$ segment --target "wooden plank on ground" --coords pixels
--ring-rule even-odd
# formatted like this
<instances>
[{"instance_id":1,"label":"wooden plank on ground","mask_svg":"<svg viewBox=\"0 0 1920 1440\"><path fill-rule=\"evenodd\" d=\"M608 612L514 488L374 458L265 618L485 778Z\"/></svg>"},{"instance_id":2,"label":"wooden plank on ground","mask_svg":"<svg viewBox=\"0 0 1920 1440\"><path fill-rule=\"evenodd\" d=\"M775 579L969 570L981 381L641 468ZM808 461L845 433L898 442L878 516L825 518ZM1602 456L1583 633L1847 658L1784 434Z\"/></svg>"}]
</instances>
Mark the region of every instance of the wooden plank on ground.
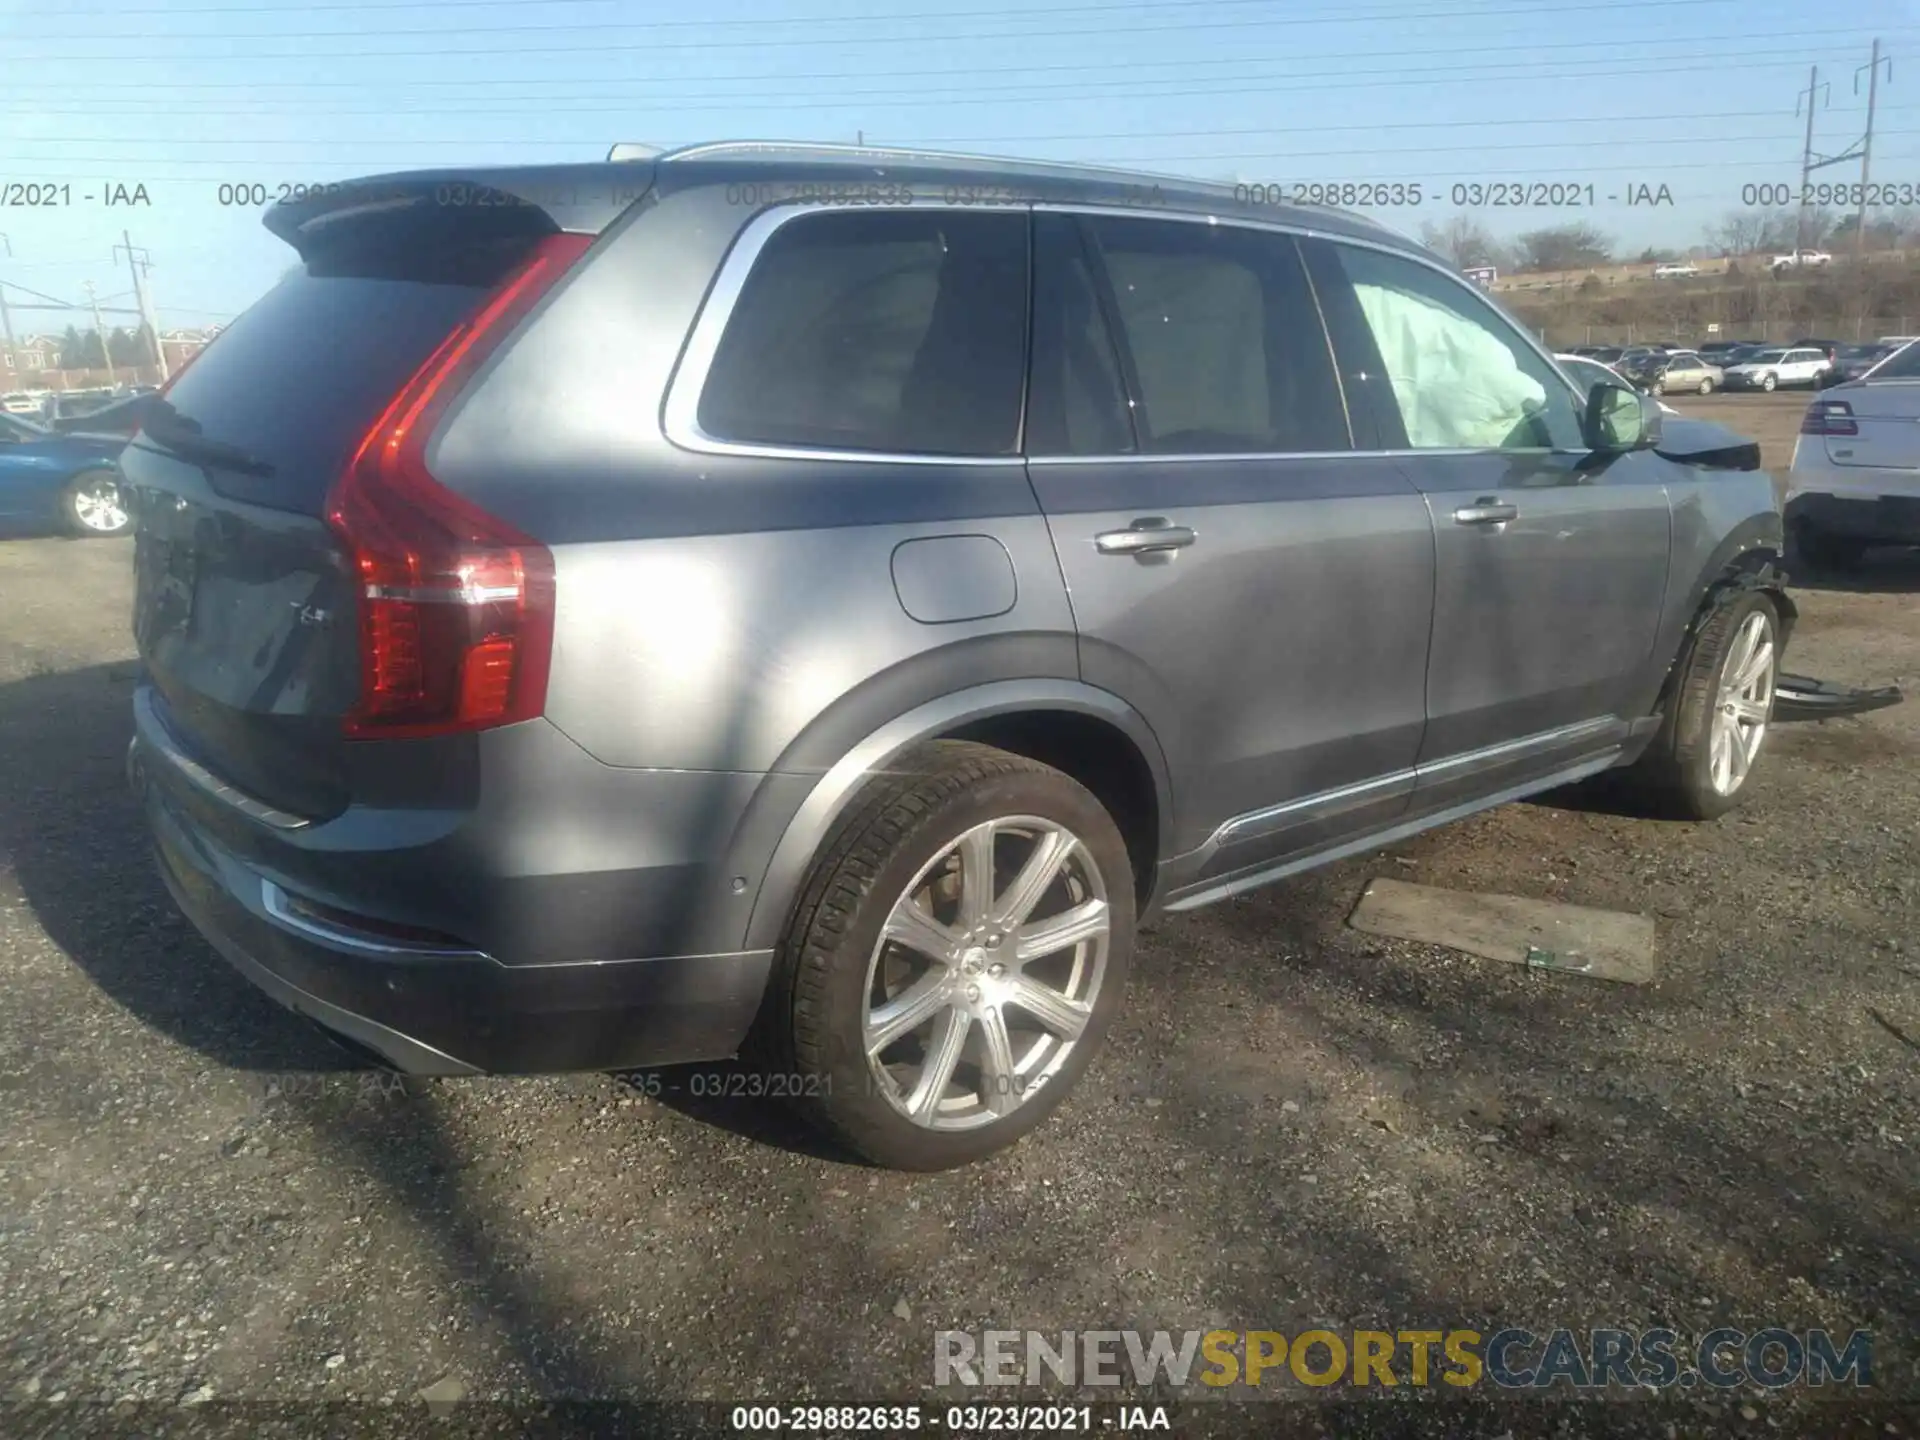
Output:
<instances>
[{"instance_id":1,"label":"wooden plank on ground","mask_svg":"<svg viewBox=\"0 0 1920 1440\"><path fill-rule=\"evenodd\" d=\"M1514 896L1468 893L1378 877L1369 883L1348 921L1352 927L1366 933L1443 946L1485 958L1633 984L1651 983L1655 978L1655 925L1652 917Z\"/></svg>"}]
</instances>

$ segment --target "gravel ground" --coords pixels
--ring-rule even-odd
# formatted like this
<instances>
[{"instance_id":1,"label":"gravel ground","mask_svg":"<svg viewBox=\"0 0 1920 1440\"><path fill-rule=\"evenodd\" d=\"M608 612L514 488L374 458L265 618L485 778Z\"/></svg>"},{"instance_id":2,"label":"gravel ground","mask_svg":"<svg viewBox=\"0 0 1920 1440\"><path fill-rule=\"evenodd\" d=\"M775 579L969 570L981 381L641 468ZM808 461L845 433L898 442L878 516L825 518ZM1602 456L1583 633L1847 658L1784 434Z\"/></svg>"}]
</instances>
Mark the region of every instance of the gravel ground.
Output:
<instances>
[{"instance_id":1,"label":"gravel ground","mask_svg":"<svg viewBox=\"0 0 1920 1440\"><path fill-rule=\"evenodd\" d=\"M0 1432L89 1434L105 1421L51 1401L401 1401L437 1381L481 1397L929 1400L936 1329L1636 1327L1872 1329L1878 1397L1920 1403L1914 1340L1920 1321L1920 705L1777 732L1743 810L1705 827L1637 819L1597 787L1508 808L1160 927L1141 942L1126 1013L1081 1090L1042 1133L986 1167L928 1178L875 1173L825 1152L774 1107L649 1097L616 1076L398 1084L362 1070L231 972L175 914L151 867L120 767L129 726L128 545L47 540L0 546L0 1234L0 1402L28 1402ZM1344 916L1374 874L1648 912L1658 917L1661 981L1644 989L1544 974L1351 932ZM1847 589L1803 589L1793 668L1850 682L1914 681L1920 666L1920 557L1890 553ZM1835 1398L1740 1391L1680 1411L1675 1434L1723 1424L1776 1434L1819 1433L1865 1416ZM1805 397L1731 397L1683 406L1759 434L1779 464ZM1403 1422L1406 1405L1293 1406L1264 1413L1346 1434ZM1641 1434L1643 1407L1614 1403L1589 1429ZM1910 1411L1886 1410L1862 1433L1911 1434Z\"/></svg>"}]
</instances>

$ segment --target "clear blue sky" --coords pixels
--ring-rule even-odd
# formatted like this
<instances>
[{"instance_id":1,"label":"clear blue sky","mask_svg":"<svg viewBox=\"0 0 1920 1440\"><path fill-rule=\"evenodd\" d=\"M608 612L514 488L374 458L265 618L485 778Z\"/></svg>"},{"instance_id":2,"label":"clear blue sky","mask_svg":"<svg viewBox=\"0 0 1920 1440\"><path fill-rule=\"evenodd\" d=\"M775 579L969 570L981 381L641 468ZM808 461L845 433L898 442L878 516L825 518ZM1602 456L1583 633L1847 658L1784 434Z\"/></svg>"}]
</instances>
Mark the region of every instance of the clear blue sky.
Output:
<instances>
[{"instance_id":1,"label":"clear blue sky","mask_svg":"<svg viewBox=\"0 0 1920 1440\"><path fill-rule=\"evenodd\" d=\"M53 208L0 207L0 279L73 301L90 279L104 302L131 305L128 270L111 255L124 226L152 258L151 282L165 328L225 319L252 303L293 257L259 226L259 210L218 204L221 182L274 185L430 165L601 159L609 142L765 137L879 141L1129 165L1231 180L1419 180L1429 192L1422 207L1372 212L1406 232L1449 216L1452 182L1488 179L1594 183L1598 210L1482 210L1496 235L1586 218L1627 246L1687 246L1740 201L1744 183L1797 181L1802 125L1794 113L1811 64L1821 67L1815 149L1835 155L1859 139L1866 105L1863 70L1876 35L1894 62L1882 85L1873 179L1920 182L1920 6L1905 0L1295 0L900 0L862 7L845 0L715 0L687 8L612 0L61 0L0 0L0 182L68 182L73 203ZM1639 182L1670 187L1673 207L1632 209L1605 199ZM112 184L145 185L151 205L125 209L82 200ZM14 315L19 333L62 329L68 318L39 310ZM1818 180L1857 180L1852 163L1816 173Z\"/></svg>"}]
</instances>

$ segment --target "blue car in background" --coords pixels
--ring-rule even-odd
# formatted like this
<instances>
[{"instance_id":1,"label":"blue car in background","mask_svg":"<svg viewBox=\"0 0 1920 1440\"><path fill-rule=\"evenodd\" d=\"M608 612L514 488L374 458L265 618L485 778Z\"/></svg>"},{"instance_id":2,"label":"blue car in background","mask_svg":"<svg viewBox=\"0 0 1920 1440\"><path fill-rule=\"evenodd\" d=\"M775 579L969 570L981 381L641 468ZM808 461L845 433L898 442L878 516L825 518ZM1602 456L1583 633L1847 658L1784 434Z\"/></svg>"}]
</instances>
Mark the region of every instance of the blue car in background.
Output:
<instances>
[{"instance_id":1,"label":"blue car in background","mask_svg":"<svg viewBox=\"0 0 1920 1440\"><path fill-rule=\"evenodd\" d=\"M85 536L113 536L128 533L131 524L116 461L128 438L125 434L57 433L14 415L0 414L0 534L70 533Z\"/></svg>"}]
</instances>

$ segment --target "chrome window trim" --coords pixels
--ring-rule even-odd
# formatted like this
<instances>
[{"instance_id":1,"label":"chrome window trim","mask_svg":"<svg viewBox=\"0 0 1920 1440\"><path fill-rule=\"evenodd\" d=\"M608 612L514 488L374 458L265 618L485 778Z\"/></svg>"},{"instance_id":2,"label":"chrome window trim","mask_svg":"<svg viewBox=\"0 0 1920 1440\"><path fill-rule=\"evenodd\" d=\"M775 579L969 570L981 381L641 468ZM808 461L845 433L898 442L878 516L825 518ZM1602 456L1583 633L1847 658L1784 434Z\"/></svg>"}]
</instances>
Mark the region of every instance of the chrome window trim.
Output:
<instances>
[{"instance_id":1,"label":"chrome window trim","mask_svg":"<svg viewBox=\"0 0 1920 1440\"><path fill-rule=\"evenodd\" d=\"M967 456L830 448L731 441L705 433L698 421L700 399L720 343L747 280L772 236L787 224L806 215L845 212L906 211L1046 213L1217 225L1357 246L1413 261L1447 280L1489 308L1523 338L1552 374L1564 376L1552 355L1503 312L1436 260L1403 247L1290 222L1190 211L1145 211L1141 208L1070 202L1027 202L997 206L967 205L929 198L895 206L798 202L773 205L753 217L735 237L701 306L667 386L661 413L662 433L671 444L688 452L751 458L826 461L851 464L992 467L1031 465L1050 466L1415 457L1512 456L1589 453L1546 447L1468 447L1317 451L1137 453L1061 456ZM719 142L663 156L758 145L770 142Z\"/></svg>"},{"instance_id":2,"label":"chrome window trim","mask_svg":"<svg viewBox=\"0 0 1920 1440\"><path fill-rule=\"evenodd\" d=\"M669 442L684 450L708 454L885 465L985 466L1000 467L1025 465L1025 455L970 456L830 448L732 441L706 433L698 421L700 400L720 344L747 280L772 236L794 220L814 214L931 211L966 213L1003 210L1024 217L1030 208L1024 204L992 207L917 200L893 206L799 203L776 205L754 216L736 236L701 307L669 383L662 409L662 431Z\"/></svg>"}]
</instances>

